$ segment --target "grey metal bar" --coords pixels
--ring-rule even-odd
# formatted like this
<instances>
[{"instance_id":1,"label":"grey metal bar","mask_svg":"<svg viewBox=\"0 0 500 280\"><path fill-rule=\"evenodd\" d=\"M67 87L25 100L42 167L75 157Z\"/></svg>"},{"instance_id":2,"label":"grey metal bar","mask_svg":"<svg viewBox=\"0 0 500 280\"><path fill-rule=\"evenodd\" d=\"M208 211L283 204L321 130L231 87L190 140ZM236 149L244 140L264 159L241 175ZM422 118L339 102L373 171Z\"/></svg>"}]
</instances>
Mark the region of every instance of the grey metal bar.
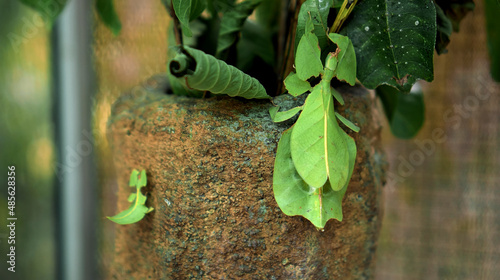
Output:
<instances>
[{"instance_id":1,"label":"grey metal bar","mask_svg":"<svg viewBox=\"0 0 500 280\"><path fill-rule=\"evenodd\" d=\"M53 39L54 85L56 101L56 132L59 156L56 171L58 186L60 230L59 234L59 269L58 278L68 280L98 279L97 261L97 227L96 210L97 192L95 176L95 164L93 156L94 144L92 137L91 121L92 99L95 89L95 78L92 66L92 11L91 6L94 1L74 0L68 2L56 24Z\"/></svg>"}]
</instances>

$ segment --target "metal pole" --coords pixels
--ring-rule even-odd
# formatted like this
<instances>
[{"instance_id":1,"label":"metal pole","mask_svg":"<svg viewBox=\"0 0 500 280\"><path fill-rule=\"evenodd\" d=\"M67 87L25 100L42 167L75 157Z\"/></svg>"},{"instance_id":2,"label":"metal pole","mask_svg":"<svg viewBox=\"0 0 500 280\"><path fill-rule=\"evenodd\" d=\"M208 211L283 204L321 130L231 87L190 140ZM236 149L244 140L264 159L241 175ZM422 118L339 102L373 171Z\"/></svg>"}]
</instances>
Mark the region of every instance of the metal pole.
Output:
<instances>
[{"instance_id":1,"label":"metal pole","mask_svg":"<svg viewBox=\"0 0 500 280\"><path fill-rule=\"evenodd\" d=\"M55 96L56 136L59 157L55 168L58 185L57 191L59 216L59 264L58 279L70 280L98 279L97 260L97 243L96 194L95 165L93 156L94 144L92 137L91 120L92 100L95 90L95 79L92 66L92 14L91 5L94 1L74 0L68 2L56 24L52 38L53 48L52 54Z\"/></svg>"}]
</instances>

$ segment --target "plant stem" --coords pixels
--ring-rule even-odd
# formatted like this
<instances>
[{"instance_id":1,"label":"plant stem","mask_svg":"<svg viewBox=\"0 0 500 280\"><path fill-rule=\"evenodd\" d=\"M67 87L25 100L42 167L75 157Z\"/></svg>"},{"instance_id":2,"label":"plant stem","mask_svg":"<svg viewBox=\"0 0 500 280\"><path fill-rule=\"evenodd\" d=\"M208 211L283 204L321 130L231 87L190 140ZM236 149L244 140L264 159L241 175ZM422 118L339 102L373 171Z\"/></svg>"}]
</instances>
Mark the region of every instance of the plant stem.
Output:
<instances>
[{"instance_id":1,"label":"plant stem","mask_svg":"<svg viewBox=\"0 0 500 280\"><path fill-rule=\"evenodd\" d=\"M170 9L168 9L170 15L173 20L174 24L174 30L175 40L177 45L183 45L182 34L182 33L179 20L175 13L172 2L171 4L170 2Z\"/></svg>"},{"instance_id":2,"label":"plant stem","mask_svg":"<svg viewBox=\"0 0 500 280\"><path fill-rule=\"evenodd\" d=\"M277 62L278 74L278 86L276 95L280 95L282 92L284 77L293 69L294 55L294 50L296 26L300 7L305 0L289 0L282 7L282 13L280 25L280 30L278 42L278 58Z\"/></svg>"}]
</instances>

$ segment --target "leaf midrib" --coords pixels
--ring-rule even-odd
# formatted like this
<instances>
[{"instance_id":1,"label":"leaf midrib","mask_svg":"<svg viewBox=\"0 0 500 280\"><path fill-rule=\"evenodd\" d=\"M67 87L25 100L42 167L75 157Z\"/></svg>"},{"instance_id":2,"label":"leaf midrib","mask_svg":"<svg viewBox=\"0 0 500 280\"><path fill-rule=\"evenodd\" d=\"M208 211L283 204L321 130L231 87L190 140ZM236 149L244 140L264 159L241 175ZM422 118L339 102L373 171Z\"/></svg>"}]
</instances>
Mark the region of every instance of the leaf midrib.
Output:
<instances>
[{"instance_id":1,"label":"leaf midrib","mask_svg":"<svg viewBox=\"0 0 500 280\"><path fill-rule=\"evenodd\" d=\"M389 24L389 12L388 8L387 3L388 0L384 0L385 10L386 19L387 31L389 42L389 49L391 49L393 60L392 62L396 68L397 78L400 79L400 76L398 64L393 63L396 61L397 61L395 55L394 50L395 48L392 42L391 37L391 33L390 35L391 30ZM393 47L391 48L390 46L392 45Z\"/></svg>"}]
</instances>

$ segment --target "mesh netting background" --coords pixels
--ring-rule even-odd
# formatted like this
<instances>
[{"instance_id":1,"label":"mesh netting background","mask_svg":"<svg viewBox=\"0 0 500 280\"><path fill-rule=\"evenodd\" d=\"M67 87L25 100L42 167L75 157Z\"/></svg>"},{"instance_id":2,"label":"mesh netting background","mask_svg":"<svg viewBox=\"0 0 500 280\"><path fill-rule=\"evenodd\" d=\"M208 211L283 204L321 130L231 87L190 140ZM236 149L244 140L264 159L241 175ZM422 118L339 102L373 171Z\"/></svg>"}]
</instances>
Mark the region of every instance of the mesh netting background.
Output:
<instances>
[{"instance_id":1,"label":"mesh netting background","mask_svg":"<svg viewBox=\"0 0 500 280\"><path fill-rule=\"evenodd\" d=\"M460 26L460 32L452 35L449 53L435 58L435 81L424 85L424 92L426 108L426 122L422 130L415 139L408 141L396 140L385 130L384 141L390 166L389 182L384 191L385 212L377 256L377 279L500 279L500 187L500 129L500 86L490 79L483 6L481 1L476 1L476 10L467 16Z\"/></svg>"},{"instance_id":2,"label":"mesh netting background","mask_svg":"<svg viewBox=\"0 0 500 280\"><path fill-rule=\"evenodd\" d=\"M388 183L384 190L384 215L377 256L376 279L499 279L500 273L500 230L500 176L498 172L500 165L500 133L498 128L500 120L500 87L490 79L482 1L476 1L476 10L467 16L461 25L460 33L453 33L449 53L435 58L435 82L423 84L426 104L426 122L422 130L415 139L406 141L394 139L386 123L383 137L390 165ZM102 137L98 137L102 174L110 174L107 150L107 144L104 135L111 104L121 92L138 84L155 74L165 71L168 16L159 1L140 2L125 0L117 7L118 13L123 20L123 31L116 39L98 20L96 31L96 61L100 90L95 112L97 129ZM116 190L108 187L103 190L105 197L113 198ZM103 209L107 215L115 209ZM106 178L102 178L103 185L110 186L106 182ZM106 263L107 257L102 255L102 261ZM103 240L104 247L109 243Z\"/></svg>"}]
</instances>

